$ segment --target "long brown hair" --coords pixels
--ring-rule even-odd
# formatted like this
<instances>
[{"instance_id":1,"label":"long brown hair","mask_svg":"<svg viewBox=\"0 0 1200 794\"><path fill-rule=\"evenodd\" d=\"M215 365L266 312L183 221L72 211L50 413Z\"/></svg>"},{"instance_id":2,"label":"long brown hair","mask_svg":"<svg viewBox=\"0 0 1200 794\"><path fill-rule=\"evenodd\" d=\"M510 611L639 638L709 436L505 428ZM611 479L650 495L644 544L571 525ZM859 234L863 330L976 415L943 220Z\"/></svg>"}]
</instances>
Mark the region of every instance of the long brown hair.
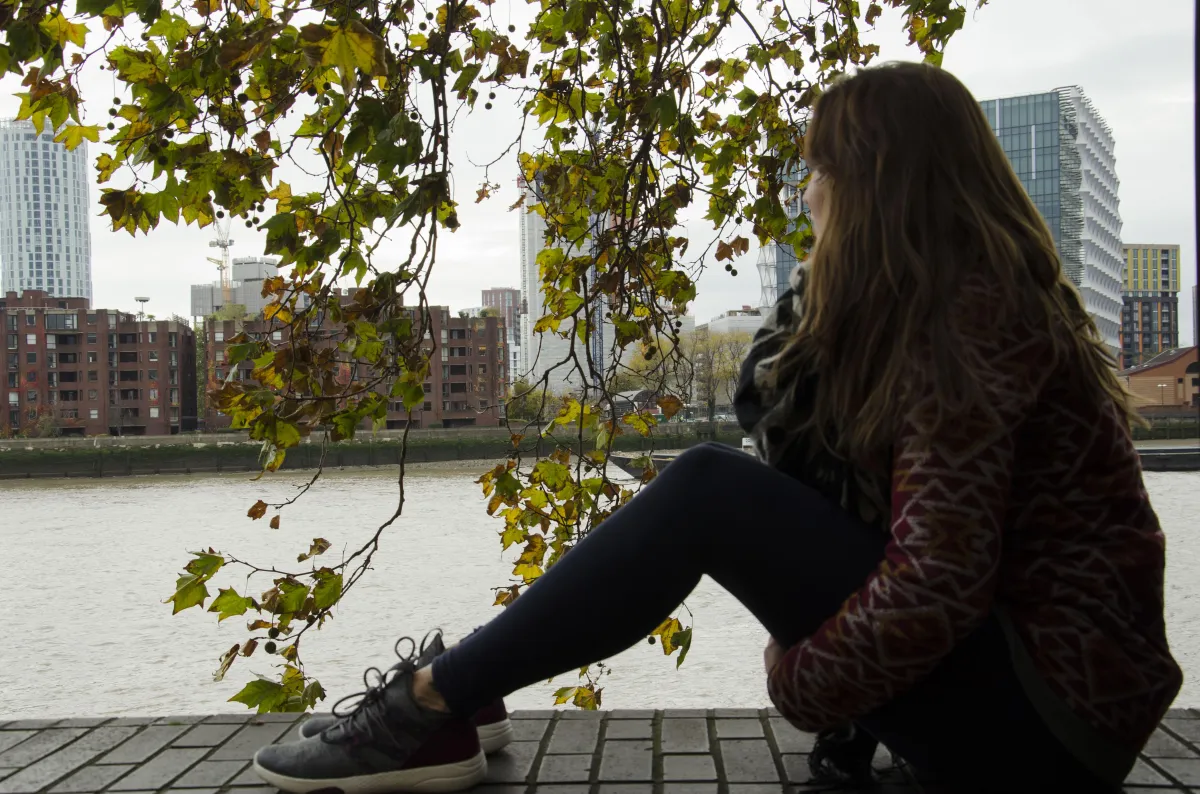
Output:
<instances>
[{"instance_id":1,"label":"long brown hair","mask_svg":"<svg viewBox=\"0 0 1200 794\"><path fill-rule=\"evenodd\" d=\"M1114 400L1128 413L1126 394L1115 376L1114 362L1061 266L1050 231L1009 164L979 105L959 80L941 69L921 64L898 63L865 69L836 83L818 100L806 137L804 159L828 181L821 237L809 257L804 309L797 334L778 361L778 378L814 378L816 388L804 428L841 457L866 469L883 470L904 404L917 392L934 397L936 419L928 434L969 413L991 415L988 373L979 365L954 313L966 282L983 283L988 292L986 325L990 329L1011 328L1014 322L1051 336L1056 362L1074 368L1081 389L1090 390L1097 400Z\"/></svg>"}]
</instances>

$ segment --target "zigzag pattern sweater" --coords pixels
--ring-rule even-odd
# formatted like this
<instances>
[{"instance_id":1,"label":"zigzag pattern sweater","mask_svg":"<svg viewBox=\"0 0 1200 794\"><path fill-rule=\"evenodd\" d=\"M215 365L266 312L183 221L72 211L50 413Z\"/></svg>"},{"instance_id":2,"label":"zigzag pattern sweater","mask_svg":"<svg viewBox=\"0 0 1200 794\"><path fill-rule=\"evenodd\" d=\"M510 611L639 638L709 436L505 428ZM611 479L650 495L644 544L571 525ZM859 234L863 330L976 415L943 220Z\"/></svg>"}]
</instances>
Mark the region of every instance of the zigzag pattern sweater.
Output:
<instances>
[{"instance_id":1,"label":"zigzag pattern sweater","mask_svg":"<svg viewBox=\"0 0 1200 794\"><path fill-rule=\"evenodd\" d=\"M908 408L895 442L892 475L881 505L878 490L833 460L797 472L790 428L805 399L794 386L777 393L770 385L770 366L796 325L804 281L804 269L797 268L791 287L757 335L737 399L738 417L754 438L761 458L799 477L891 534L884 559L871 577L813 635L791 648L769 678L769 692L778 709L802 730L816 731L843 724L889 701L923 677L992 612L1006 627L1018 675L1035 706L1059 739L1102 778L1119 784L1179 689L1182 674L1168 650L1163 619L1164 539L1143 484L1140 461L1118 407L1083 397L1061 369L1052 368L1049 338L1027 328L1015 328L1003 338L969 338L972 351L990 369L996 406L1008 429L994 433L987 423L962 422L923 451L914 443L933 406L918 400ZM986 290L963 303L986 307Z\"/></svg>"}]
</instances>

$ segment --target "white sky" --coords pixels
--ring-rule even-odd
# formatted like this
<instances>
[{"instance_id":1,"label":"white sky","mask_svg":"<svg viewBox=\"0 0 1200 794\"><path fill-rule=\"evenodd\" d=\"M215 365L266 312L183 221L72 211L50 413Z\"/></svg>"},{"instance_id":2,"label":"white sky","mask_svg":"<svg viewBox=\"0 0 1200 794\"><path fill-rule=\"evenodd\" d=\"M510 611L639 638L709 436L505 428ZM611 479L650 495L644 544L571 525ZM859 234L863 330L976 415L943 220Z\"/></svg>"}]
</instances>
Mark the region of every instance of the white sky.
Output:
<instances>
[{"instance_id":1,"label":"white sky","mask_svg":"<svg viewBox=\"0 0 1200 794\"><path fill-rule=\"evenodd\" d=\"M1124 239L1133 242L1180 244L1184 287L1180 295L1181 343L1192 343L1192 287L1196 277L1193 39L1195 5L1188 0L1157 0L1152 13L1135 13L1127 0L990 0L952 41L943 64L981 98L1038 92L1065 85L1080 85L1114 130ZM518 112L502 93L494 110L466 118L456 131L455 184L463 229L443 238L439 266L431 280L430 300L457 309L481 304L481 288L519 284L518 216L506 210L516 197L516 165L512 156L492 169L491 179L503 186L497 197L477 205L472 202L483 172L472 165L497 158L517 128ZM146 237L111 232L100 218L92 222L94 307L135 310L134 295L151 296L147 310L158 315L189 315L189 284L213 281L216 269L206 261L212 231L165 224ZM692 311L702 323L726 309L757 303L759 291L755 248L736 262L740 274L733 278L719 266L705 270ZM872 39L881 45L883 59L914 59L895 15L883 16ZM104 124L111 97L112 77L99 71L85 79L84 94L91 99L87 121ZM16 115L19 81L10 75L0 80L0 117ZM261 254L263 236L243 228L235 230L233 256ZM689 224L695 252L707 231L702 224ZM93 186L93 199L99 213L99 186Z\"/></svg>"}]
</instances>

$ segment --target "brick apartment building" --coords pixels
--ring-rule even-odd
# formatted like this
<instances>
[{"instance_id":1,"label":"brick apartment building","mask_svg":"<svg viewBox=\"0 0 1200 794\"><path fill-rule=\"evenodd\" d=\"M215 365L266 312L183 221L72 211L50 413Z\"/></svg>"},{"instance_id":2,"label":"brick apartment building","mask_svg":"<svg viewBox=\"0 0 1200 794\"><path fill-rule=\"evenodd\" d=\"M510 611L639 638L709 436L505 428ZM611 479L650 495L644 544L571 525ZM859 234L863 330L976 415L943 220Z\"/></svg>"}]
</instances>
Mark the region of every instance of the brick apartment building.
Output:
<instances>
[{"instance_id":1,"label":"brick apartment building","mask_svg":"<svg viewBox=\"0 0 1200 794\"><path fill-rule=\"evenodd\" d=\"M196 429L196 383L195 340L191 327L176 321L139 320L133 315L112 310L91 309L87 298L55 298L43 291L27 290L21 293L9 292L0 301L0 314L4 319L6 408L2 427L15 432L50 419L57 432L70 435L168 435Z\"/></svg>"},{"instance_id":2,"label":"brick apartment building","mask_svg":"<svg viewBox=\"0 0 1200 794\"><path fill-rule=\"evenodd\" d=\"M437 342L430 375L424 383L425 402L412 412L412 427L417 428L440 427L498 426L502 421L507 378L507 341L503 317L453 317L447 307L429 307L430 348ZM207 369L216 384L230 375L225 350L228 341L241 331L256 339L268 339L275 346L287 345L290 335L289 329L267 321L210 320L205 325ZM410 420L401 401L388 403L387 429L403 429ZM210 407L206 411L205 428L210 430L230 427L231 418ZM253 363L241 362L232 376L236 380L250 380ZM321 332L327 334L329 344L337 344L335 327L331 324ZM352 376L348 366L341 378L348 383Z\"/></svg>"}]
</instances>

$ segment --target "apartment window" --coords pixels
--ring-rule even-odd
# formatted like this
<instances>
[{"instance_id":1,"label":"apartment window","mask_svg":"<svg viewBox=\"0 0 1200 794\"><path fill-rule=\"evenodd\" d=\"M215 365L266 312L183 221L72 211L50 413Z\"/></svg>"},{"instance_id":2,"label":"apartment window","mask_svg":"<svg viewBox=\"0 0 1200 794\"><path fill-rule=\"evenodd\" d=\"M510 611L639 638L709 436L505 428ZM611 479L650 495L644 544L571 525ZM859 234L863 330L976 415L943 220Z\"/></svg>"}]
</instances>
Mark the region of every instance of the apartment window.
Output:
<instances>
[{"instance_id":1,"label":"apartment window","mask_svg":"<svg viewBox=\"0 0 1200 794\"><path fill-rule=\"evenodd\" d=\"M179 401L179 390L175 388L171 388L169 391L169 400L170 404L174 405L178 405Z\"/></svg>"},{"instance_id":2,"label":"apartment window","mask_svg":"<svg viewBox=\"0 0 1200 794\"><path fill-rule=\"evenodd\" d=\"M153 344L157 343L157 332L153 331L148 332L148 343Z\"/></svg>"},{"instance_id":3,"label":"apartment window","mask_svg":"<svg viewBox=\"0 0 1200 794\"><path fill-rule=\"evenodd\" d=\"M150 418L159 418L159 413L160 409L157 407L149 407L149 414Z\"/></svg>"},{"instance_id":4,"label":"apartment window","mask_svg":"<svg viewBox=\"0 0 1200 794\"><path fill-rule=\"evenodd\" d=\"M153 381L158 381L158 369L149 369L148 372L148 380Z\"/></svg>"},{"instance_id":5,"label":"apartment window","mask_svg":"<svg viewBox=\"0 0 1200 794\"><path fill-rule=\"evenodd\" d=\"M96 324L97 318L96 313L88 313L86 316L86 322L88 325L92 325Z\"/></svg>"},{"instance_id":6,"label":"apartment window","mask_svg":"<svg viewBox=\"0 0 1200 794\"><path fill-rule=\"evenodd\" d=\"M94 389L88 389L88 400L94 401L98 399L98 390Z\"/></svg>"},{"instance_id":7,"label":"apartment window","mask_svg":"<svg viewBox=\"0 0 1200 794\"><path fill-rule=\"evenodd\" d=\"M13 388L19 387L19 378L18 373L10 372L7 379L8 381L8 387Z\"/></svg>"},{"instance_id":8,"label":"apartment window","mask_svg":"<svg viewBox=\"0 0 1200 794\"><path fill-rule=\"evenodd\" d=\"M9 350L14 350L18 348L18 334L8 334L7 342L7 346Z\"/></svg>"},{"instance_id":9,"label":"apartment window","mask_svg":"<svg viewBox=\"0 0 1200 794\"><path fill-rule=\"evenodd\" d=\"M87 354L87 363L92 364L98 363L98 353L95 351L89 351Z\"/></svg>"},{"instance_id":10,"label":"apartment window","mask_svg":"<svg viewBox=\"0 0 1200 794\"><path fill-rule=\"evenodd\" d=\"M7 330L11 331L15 331L18 327L17 316L14 314L8 314L6 320L6 324Z\"/></svg>"},{"instance_id":11,"label":"apartment window","mask_svg":"<svg viewBox=\"0 0 1200 794\"><path fill-rule=\"evenodd\" d=\"M147 391L149 391L149 399L152 401L158 401L158 389L152 388Z\"/></svg>"},{"instance_id":12,"label":"apartment window","mask_svg":"<svg viewBox=\"0 0 1200 794\"><path fill-rule=\"evenodd\" d=\"M217 350L214 355L216 363L224 363L225 359L224 350Z\"/></svg>"},{"instance_id":13,"label":"apartment window","mask_svg":"<svg viewBox=\"0 0 1200 794\"><path fill-rule=\"evenodd\" d=\"M175 332L169 332L168 335L168 343L169 347L173 348L177 347L177 342L178 334Z\"/></svg>"},{"instance_id":14,"label":"apartment window","mask_svg":"<svg viewBox=\"0 0 1200 794\"><path fill-rule=\"evenodd\" d=\"M89 409L89 419L95 420L99 418L99 413L98 409Z\"/></svg>"},{"instance_id":15,"label":"apartment window","mask_svg":"<svg viewBox=\"0 0 1200 794\"><path fill-rule=\"evenodd\" d=\"M37 363L37 352L26 352L26 363L31 365Z\"/></svg>"},{"instance_id":16,"label":"apartment window","mask_svg":"<svg viewBox=\"0 0 1200 794\"><path fill-rule=\"evenodd\" d=\"M150 350L148 353L148 361L159 361L158 354L158 350Z\"/></svg>"},{"instance_id":17,"label":"apartment window","mask_svg":"<svg viewBox=\"0 0 1200 794\"><path fill-rule=\"evenodd\" d=\"M30 346L37 346L37 338L36 334L26 334L26 344Z\"/></svg>"},{"instance_id":18,"label":"apartment window","mask_svg":"<svg viewBox=\"0 0 1200 794\"><path fill-rule=\"evenodd\" d=\"M25 318L26 320L25 325L31 327L36 326L36 315L31 313L26 313Z\"/></svg>"},{"instance_id":19,"label":"apartment window","mask_svg":"<svg viewBox=\"0 0 1200 794\"><path fill-rule=\"evenodd\" d=\"M18 392L11 392L10 390L8 397L8 401L11 406L19 405L20 398Z\"/></svg>"},{"instance_id":20,"label":"apartment window","mask_svg":"<svg viewBox=\"0 0 1200 794\"><path fill-rule=\"evenodd\" d=\"M116 349L117 343L117 335L114 333L108 333L108 349Z\"/></svg>"},{"instance_id":21,"label":"apartment window","mask_svg":"<svg viewBox=\"0 0 1200 794\"><path fill-rule=\"evenodd\" d=\"M216 330L214 333L214 341L219 342L224 342L224 334L223 330Z\"/></svg>"},{"instance_id":22,"label":"apartment window","mask_svg":"<svg viewBox=\"0 0 1200 794\"><path fill-rule=\"evenodd\" d=\"M27 371L26 374L26 383L37 383L37 371Z\"/></svg>"},{"instance_id":23,"label":"apartment window","mask_svg":"<svg viewBox=\"0 0 1200 794\"><path fill-rule=\"evenodd\" d=\"M282 341L282 331L273 331L271 335L272 340L276 342Z\"/></svg>"},{"instance_id":24,"label":"apartment window","mask_svg":"<svg viewBox=\"0 0 1200 794\"><path fill-rule=\"evenodd\" d=\"M172 350L169 355L169 362L170 366L175 367L173 366L178 366L177 353Z\"/></svg>"},{"instance_id":25,"label":"apartment window","mask_svg":"<svg viewBox=\"0 0 1200 794\"><path fill-rule=\"evenodd\" d=\"M26 402L33 403L37 401L38 394L36 390L31 390L26 392Z\"/></svg>"}]
</instances>

